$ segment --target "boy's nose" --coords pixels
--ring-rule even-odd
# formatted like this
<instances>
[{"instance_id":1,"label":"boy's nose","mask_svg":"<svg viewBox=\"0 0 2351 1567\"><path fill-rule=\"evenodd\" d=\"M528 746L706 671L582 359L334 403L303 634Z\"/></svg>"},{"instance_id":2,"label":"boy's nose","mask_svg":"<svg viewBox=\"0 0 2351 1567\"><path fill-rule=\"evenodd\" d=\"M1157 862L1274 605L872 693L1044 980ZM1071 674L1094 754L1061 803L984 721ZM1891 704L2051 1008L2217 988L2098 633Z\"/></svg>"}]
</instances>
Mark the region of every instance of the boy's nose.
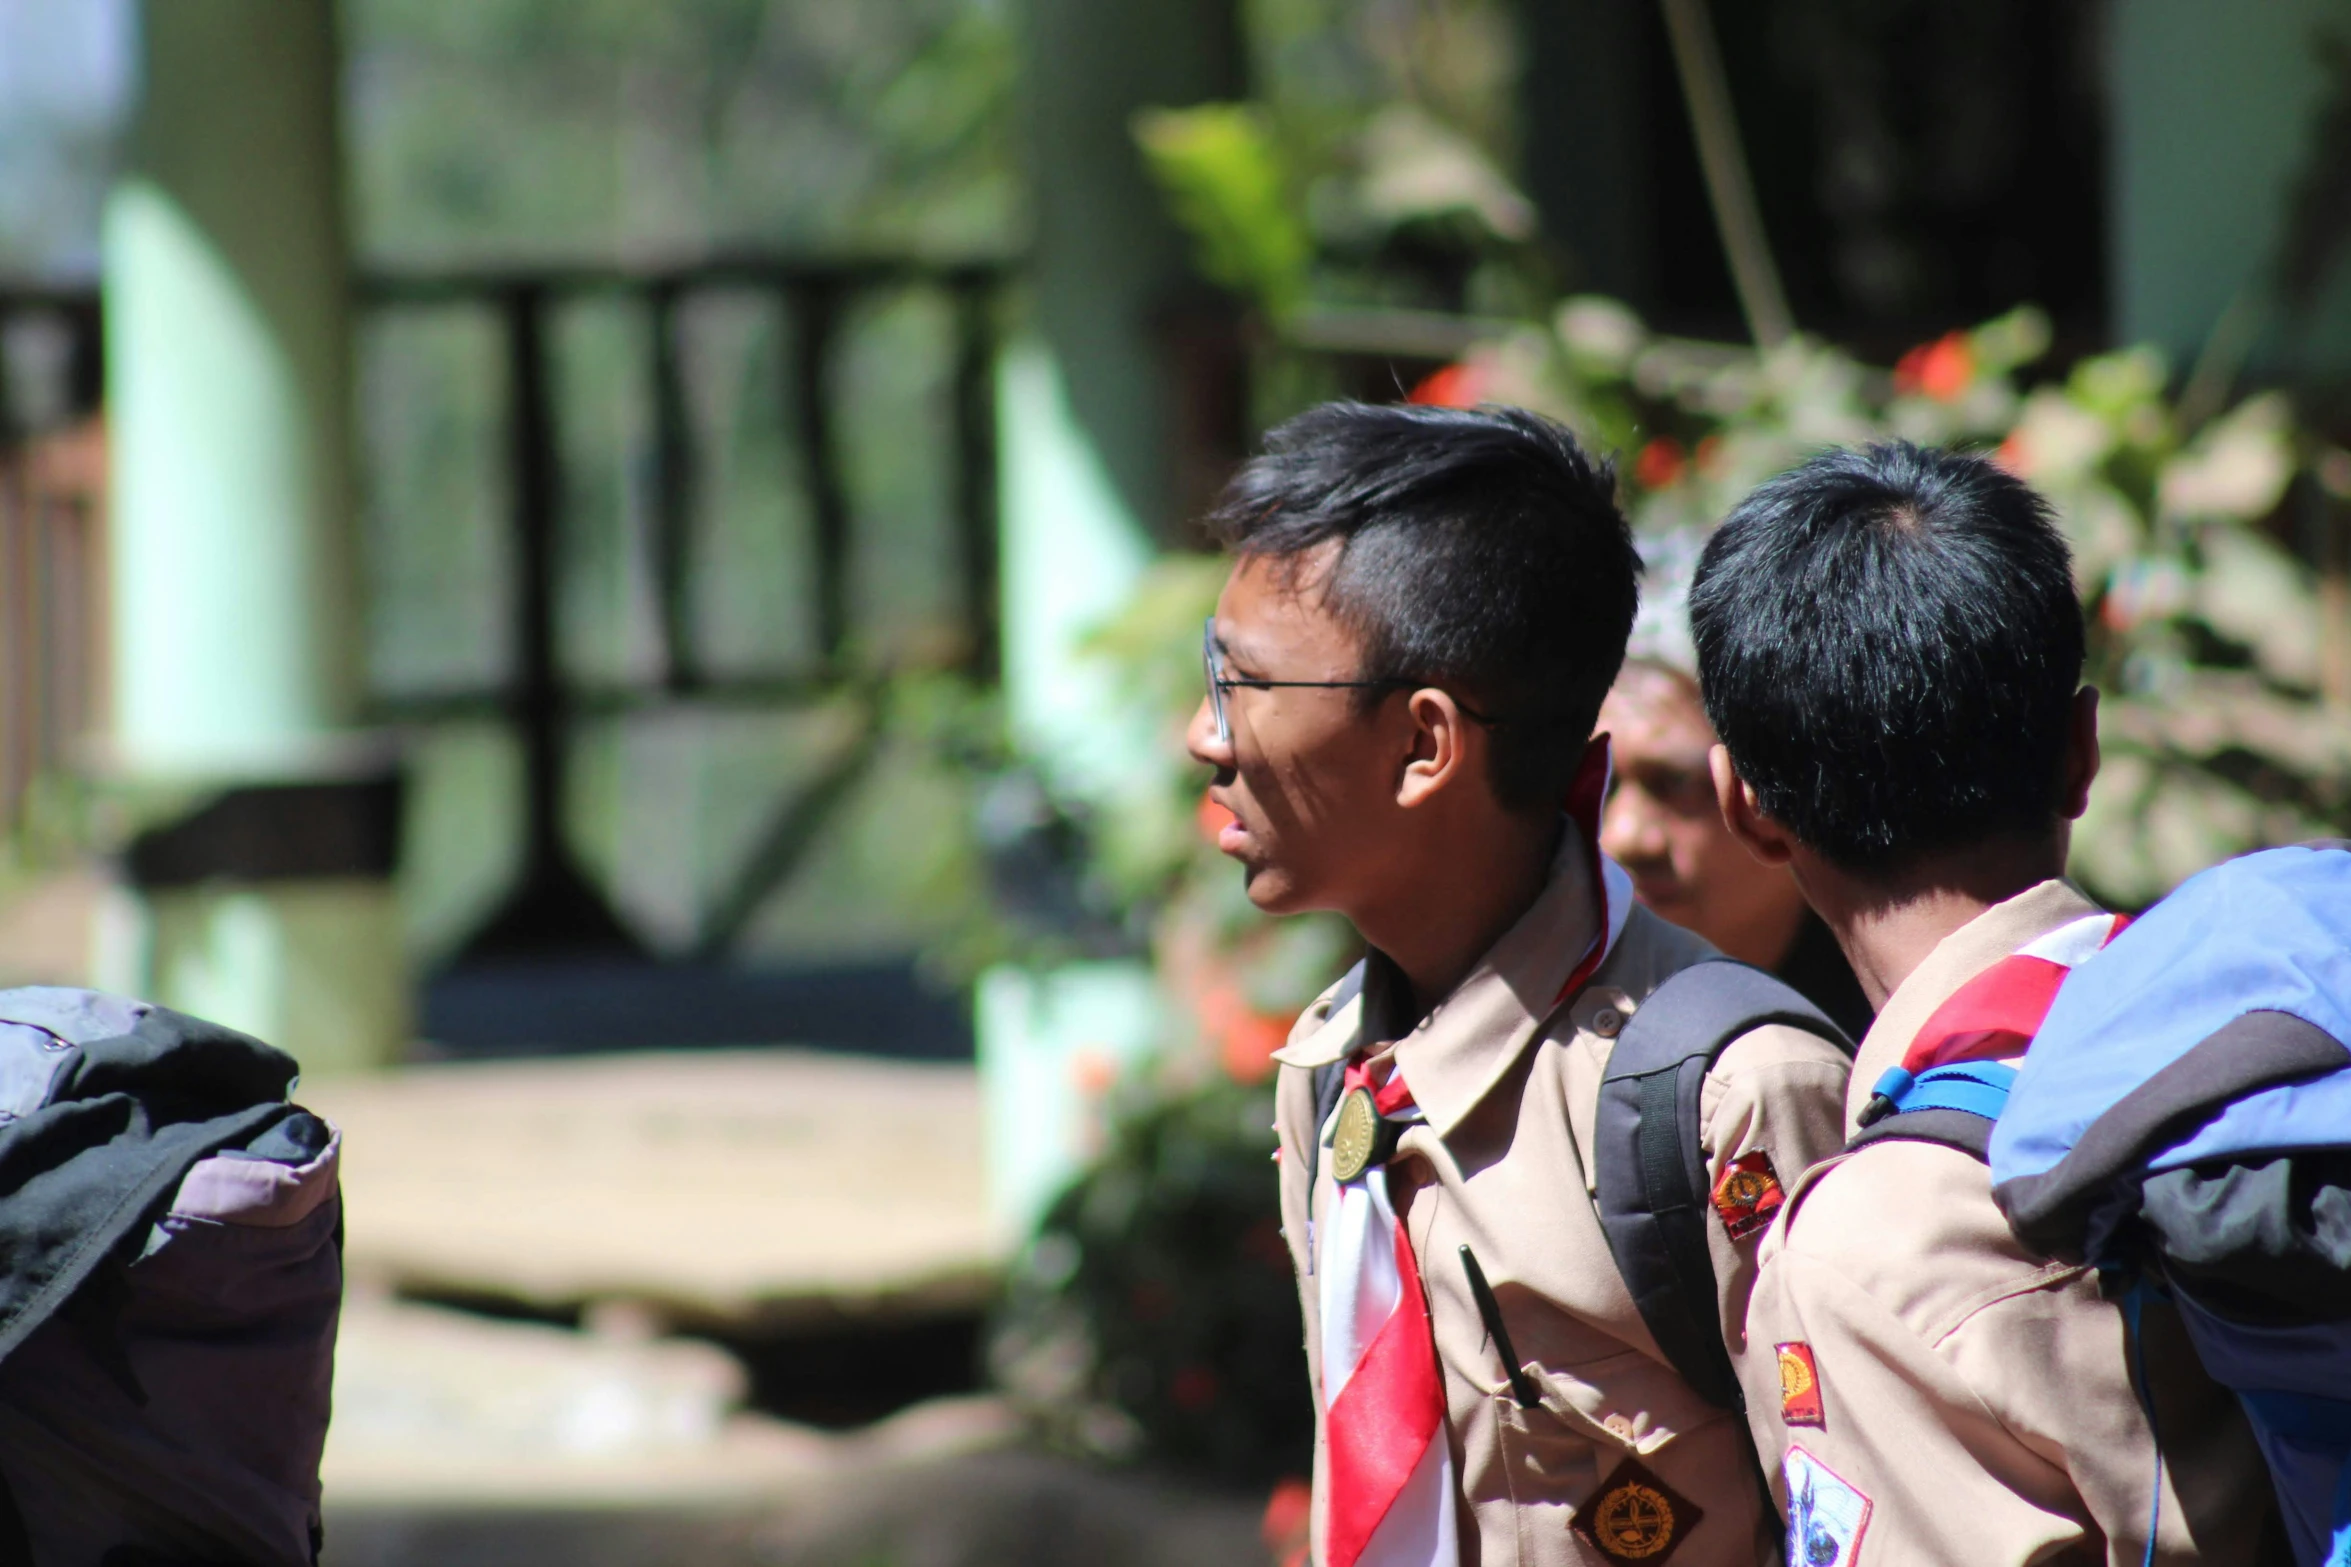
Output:
<instances>
[{"instance_id":1,"label":"boy's nose","mask_svg":"<svg viewBox=\"0 0 2351 1567\"><path fill-rule=\"evenodd\" d=\"M1232 767L1232 748L1229 741L1220 741L1211 704L1205 695L1199 703L1187 727L1185 739L1188 754L1196 760L1221 770Z\"/></svg>"}]
</instances>

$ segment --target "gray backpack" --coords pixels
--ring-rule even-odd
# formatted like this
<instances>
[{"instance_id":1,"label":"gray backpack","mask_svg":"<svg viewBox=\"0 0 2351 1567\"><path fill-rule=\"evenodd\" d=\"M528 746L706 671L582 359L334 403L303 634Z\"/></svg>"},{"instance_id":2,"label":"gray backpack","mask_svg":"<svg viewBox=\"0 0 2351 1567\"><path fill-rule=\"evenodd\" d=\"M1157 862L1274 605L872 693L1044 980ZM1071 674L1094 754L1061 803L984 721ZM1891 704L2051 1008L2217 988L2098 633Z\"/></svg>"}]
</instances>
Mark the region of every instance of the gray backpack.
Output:
<instances>
[{"instance_id":1,"label":"gray backpack","mask_svg":"<svg viewBox=\"0 0 2351 1567\"><path fill-rule=\"evenodd\" d=\"M0 1564L299 1567L316 1561L320 1543L319 1479L342 1283L337 1137L324 1122L286 1101L297 1072L292 1058L240 1033L145 1004L75 989L0 991Z\"/></svg>"},{"instance_id":2,"label":"gray backpack","mask_svg":"<svg viewBox=\"0 0 2351 1567\"><path fill-rule=\"evenodd\" d=\"M1672 973L1640 1004L1617 1037L1600 1085L1596 1133L1597 1206L1613 1259L1647 1327L1668 1361L1692 1388L1715 1406L1744 1412L1744 1402L1722 1339L1706 1217L1711 1197L1701 1140L1700 1093L1706 1075L1727 1044L1757 1028L1778 1023L1814 1033L1851 1054L1854 1045L1818 1008L1774 976L1730 958L1714 957ZM1327 1123L1343 1091L1344 1060L1315 1070L1317 1126ZM1363 991L1367 966L1359 962L1339 984L1329 1010L1334 1013ZM1307 1177L1311 1191L1319 1147L1310 1145Z\"/></svg>"}]
</instances>

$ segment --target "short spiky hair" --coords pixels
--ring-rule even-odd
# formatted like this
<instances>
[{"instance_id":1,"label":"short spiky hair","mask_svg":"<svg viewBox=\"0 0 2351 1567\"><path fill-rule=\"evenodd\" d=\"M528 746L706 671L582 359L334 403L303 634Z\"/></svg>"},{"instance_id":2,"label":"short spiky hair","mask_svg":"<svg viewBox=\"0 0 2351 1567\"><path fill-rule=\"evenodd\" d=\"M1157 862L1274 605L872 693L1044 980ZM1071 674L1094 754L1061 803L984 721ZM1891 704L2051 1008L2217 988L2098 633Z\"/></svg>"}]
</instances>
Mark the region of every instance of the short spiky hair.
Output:
<instances>
[{"instance_id":1,"label":"short spiky hair","mask_svg":"<svg viewBox=\"0 0 2351 1567\"><path fill-rule=\"evenodd\" d=\"M1495 717L1494 784L1499 799L1515 810L1559 803L1622 660L1637 605L1639 564L1608 465L1592 461L1565 427L1530 411L1493 407L1471 410L1333 402L1294 417L1268 435L1265 452L1234 478L1208 520L1218 541L1241 555L1293 559L1334 539L1341 545L1324 600L1363 640L1365 680L1425 681L1457 690L1462 700Z\"/></svg>"},{"instance_id":2,"label":"short spiky hair","mask_svg":"<svg viewBox=\"0 0 2351 1567\"><path fill-rule=\"evenodd\" d=\"M1690 597L1704 705L1741 778L1755 789L1761 809L1825 859L1855 872L1894 872L1923 857L2003 834L2045 834L2059 821L2064 759L2084 657L2084 628L2066 544L2040 495L1979 456L1896 443L1828 452L1760 487L1735 509L1706 547Z\"/></svg>"}]
</instances>

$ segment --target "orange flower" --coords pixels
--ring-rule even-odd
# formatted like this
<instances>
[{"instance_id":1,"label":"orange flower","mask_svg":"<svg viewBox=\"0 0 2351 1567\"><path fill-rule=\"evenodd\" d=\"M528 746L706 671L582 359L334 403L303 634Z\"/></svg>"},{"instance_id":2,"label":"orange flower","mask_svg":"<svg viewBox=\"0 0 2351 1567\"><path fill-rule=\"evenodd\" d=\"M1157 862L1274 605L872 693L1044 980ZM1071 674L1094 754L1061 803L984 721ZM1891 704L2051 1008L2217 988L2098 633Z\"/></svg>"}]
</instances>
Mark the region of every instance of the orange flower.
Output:
<instances>
[{"instance_id":1,"label":"orange flower","mask_svg":"<svg viewBox=\"0 0 2351 1567\"><path fill-rule=\"evenodd\" d=\"M1284 1567L1293 1561L1303 1562L1307 1551L1312 1509L1312 1491L1307 1480L1293 1477L1278 1482L1269 1497L1261 1524L1262 1537L1267 1548Z\"/></svg>"},{"instance_id":2,"label":"orange flower","mask_svg":"<svg viewBox=\"0 0 2351 1567\"><path fill-rule=\"evenodd\" d=\"M1994 462L2009 473L2020 478L2030 478L2030 449L2021 431L2011 431L1994 454Z\"/></svg>"},{"instance_id":3,"label":"orange flower","mask_svg":"<svg viewBox=\"0 0 2351 1567\"><path fill-rule=\"evenodd\" d=\"M1893 377L1897 391L1907 394L1921 394L1938 401L1956 401L1973 382L1976 369L1970 340L1965 332L1954 331L1935 341L1913 348L1898 360Z\"/></svg>"},{"instance_id":4,"label":"orange flower","mask_svg":"<svg viewBox=\"0 0 2351 1567\"><path fill-rule=\"evenodd\" d=\"M1634 477L1644 489L1657 490L1670 486L1680 478L1685 466L1684 452L1679 442L1670 437L1660 436L1652 439L1644 445L1635 460Z\"/></svg>"},{"instance_id":5,"label":"orange flower","mask_svg":"<svg viewBox=\"0 0 2351 1567\"><path fill-rule=\"evenodd\" d=\"M1223 827L1233 822L1236 818L1230 810L1215 802L1204 792L1196 809L1195 822L1202 838L1211 845L1215 844Z\"/></svg>"},{"instance_id":6,"label":"orange flower","mask_svg":"<svg viewBox=\"0 0 2351 1567\"><path fill-rule=\"evenodd\" d=\"M1108 1093L1118 1078L1117 1062L1106 1052L1095 1048L1082 1048L1072 1053L1068 1064L1071 1080L1080 1094L1087 1099L1099 1099Z\"/></svg>"},{"instance_id":7,"label":"orange flower","mask_svg":"<svg viewBox=\"0 0 2351 1567\"><path fill-rule=\"evenodd\" d=\"M1229 1076L1242 1084L1256 1084L1271 1076L1274 1066L1271 1054L1282 1047L1288 1037L1290 1024L1279 1018L1245 1010L1229 1020L1221 1032L1221 1061Z\"/></svg>"},{"instance_id":8,"label":"orange flower","mask_svg":"<svg viewBox=\"0 0 2351 1567\"><path fill-rule=\"evenodd\" d=\"M1238 986L1228 982L1208 986L1200 991L1196 1010L1204 1035L1216 1046L1222 1066L1233 1079L1246 1085L1264 1081L1273 1071L1272 1053L1286 1042L1291 1022L1252 1010Z\"/></svg>"},{"instance_id":9,"label":"orange flower","mask_svg":"<svg viewBox=\"0 0 2351 1567\"><path fill-rule=\"evenodd\" d=\"M1411 404L1456 408L1474 408L1484 393L1487 377L1478 367L1465 363L1455 363L1433 372L1417 384L1406 397Z\"/></svg>"}]
</instances>

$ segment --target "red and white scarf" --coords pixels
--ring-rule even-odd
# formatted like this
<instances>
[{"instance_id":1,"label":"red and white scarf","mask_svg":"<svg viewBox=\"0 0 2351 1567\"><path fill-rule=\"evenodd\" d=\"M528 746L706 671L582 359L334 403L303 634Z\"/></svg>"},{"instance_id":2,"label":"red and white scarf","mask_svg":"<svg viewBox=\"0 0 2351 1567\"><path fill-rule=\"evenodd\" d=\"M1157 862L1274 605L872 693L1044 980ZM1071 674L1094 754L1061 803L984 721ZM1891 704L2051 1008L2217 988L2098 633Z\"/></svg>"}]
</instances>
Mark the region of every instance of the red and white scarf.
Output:
<instances>
[{"instance_id":1,"label":"red and white scarf","mask_svg":"<svg viewBox=\"0 0 2351 1567\"><path fill-rule=\"evenodd\" d=\"M2030 1046L2070 969L2098 952L2129 923L2129 916L2100 913L2079 918L2042 935L1975 976L1944 1001L1915 1034L1900 1064L1913 1078L1935 1067L2018 1056Z\"/></svg>"},{"instance_id":2,"label":"red and white scarf","mask_svg":"<svg viewBox=\"0 0 2351 1567\"><path fill-rule=\"evenodd\" d=\"M1391 1203L1384 1164L1375 1164L1337 1188L1334 1209L1319 1226L1318 1280L1327 1468L1323 1504L1326 1567L1449 1567L1459 1561L1455 1474L1445 1420L1445 1399L1422 1282L1408 1235ZM1565 806L1584 846L1601 927L1553 1004L1571 999L1600 967L1622 933L1632 902L1631 879L1597 849L1598 822L1610 775L1605 737L1590 746ZM1414 1110L1409 1087L1399 1072L1380 1082L1362 1062L1347 1068L1347 1087L1371 1087L1383 1116L1404 1117Z\"/></svg>"}]
</instances>

